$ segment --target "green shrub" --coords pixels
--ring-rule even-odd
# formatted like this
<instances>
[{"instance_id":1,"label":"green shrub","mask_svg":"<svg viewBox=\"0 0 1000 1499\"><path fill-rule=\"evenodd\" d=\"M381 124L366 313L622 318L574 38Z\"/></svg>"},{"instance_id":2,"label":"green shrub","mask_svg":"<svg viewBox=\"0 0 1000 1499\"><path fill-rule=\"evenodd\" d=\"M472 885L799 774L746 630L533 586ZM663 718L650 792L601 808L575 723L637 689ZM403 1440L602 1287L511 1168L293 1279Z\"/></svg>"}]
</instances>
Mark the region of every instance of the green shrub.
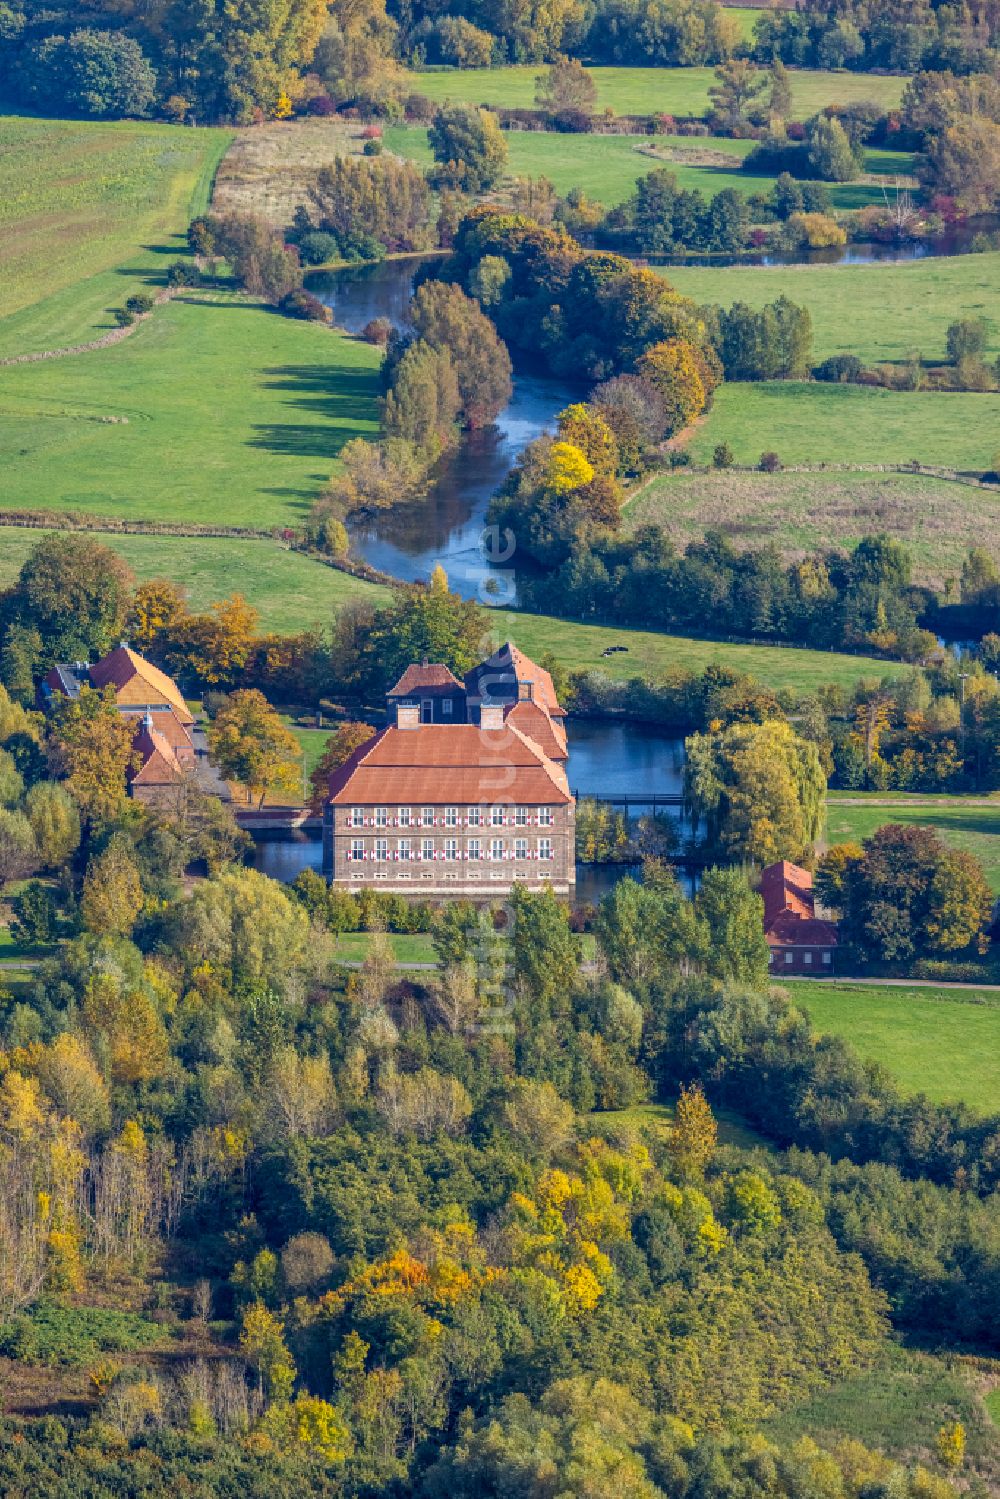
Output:
<instances>
[{"instance_id":1,"label":"green shrub","mask_svg":"<svg viewBox=\"0 0 1000 1499\"><path fill-rule=\"evenodd\" d=\"M53 1367L86 1367L99 1353L133 1351L146 1347L162 1338L162 1329L134 1313L113 1308L97 1307L63 1307L51 1302L40 1302L29 1311L18 1315L0 1326L0 1355L29 1364Z\"/></svg>"}]
</instances>

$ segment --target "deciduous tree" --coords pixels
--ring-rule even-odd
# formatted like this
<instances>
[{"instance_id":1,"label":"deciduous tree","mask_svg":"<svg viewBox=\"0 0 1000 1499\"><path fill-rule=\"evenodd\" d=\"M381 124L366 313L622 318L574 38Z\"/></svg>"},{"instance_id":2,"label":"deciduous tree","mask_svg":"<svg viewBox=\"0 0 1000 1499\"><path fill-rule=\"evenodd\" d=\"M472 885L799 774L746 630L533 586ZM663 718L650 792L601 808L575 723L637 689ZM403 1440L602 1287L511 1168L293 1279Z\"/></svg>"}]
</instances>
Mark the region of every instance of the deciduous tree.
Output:
<instances>
[{"instance_id":1,"label":"deciduous tree","mask_svg":"<svg viewBox=\"0 0 1000 1499\"><path fill-rule=\"evenodd\" d=\"M299 743L261 692L252 689L234 692L216 715L208 730L210 754L213 762L227 779L237 782L247 789L248 799L259 796L262 807L267 793L283 792L293 795L301 784Z\"/></svg>"}]
</instances>

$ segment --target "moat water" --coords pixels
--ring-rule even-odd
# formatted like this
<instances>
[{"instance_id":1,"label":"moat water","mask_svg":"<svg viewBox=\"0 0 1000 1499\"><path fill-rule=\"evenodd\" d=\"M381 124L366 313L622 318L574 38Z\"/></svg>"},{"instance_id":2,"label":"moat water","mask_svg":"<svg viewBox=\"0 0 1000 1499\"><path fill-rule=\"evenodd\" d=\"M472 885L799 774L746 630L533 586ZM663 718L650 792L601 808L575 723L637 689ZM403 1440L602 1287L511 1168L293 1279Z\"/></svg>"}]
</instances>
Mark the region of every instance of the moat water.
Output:
<instances>
[{"instance_id":1,"label":"moat water","mask_svg":"<svg viewBox=\"0 0 1000 1499\"><path fill-rule=\"evenodd\" d=\"M683 784L684 740L653 725L602 719L569 719L569 782L579 796L630 797L629 815L636 818L650 809L641 802L644 796L680 793ZM319 832L302 831L294 833L258 834L253 861L257 869L282 882L292 882L304 868L322 868L322 846ZM625 873L634 872L635 865L578 866L577 903L596 903ZM672 809L668 815L680 815L679 809Z\"/></svg>"}]
</instances>

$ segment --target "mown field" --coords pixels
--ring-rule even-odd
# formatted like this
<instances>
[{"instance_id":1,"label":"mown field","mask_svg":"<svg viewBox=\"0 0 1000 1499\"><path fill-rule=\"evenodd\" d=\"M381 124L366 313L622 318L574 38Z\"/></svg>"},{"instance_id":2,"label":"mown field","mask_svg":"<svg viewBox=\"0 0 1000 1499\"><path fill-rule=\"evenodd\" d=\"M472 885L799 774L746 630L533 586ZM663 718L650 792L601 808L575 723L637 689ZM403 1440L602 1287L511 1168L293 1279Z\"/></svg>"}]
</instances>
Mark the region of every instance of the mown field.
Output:
<instances>
[{"instance_id":1,"label":"mown field","mask_svg":"<svg viewBox=\"0 0 1000 1499\"><path fill-rule=\"evenodd\" d=\"M858 983L802 980L787 985L794 1003L807 1010L818 1032L843 1036L864 1058L881 1063L906 1093L923 1093L936 1102L962 1102L984 1113L1000 1112L1000 993L985 991L877 986Z\"/></svg>"},{"instance_id":2,"label":"mown field","mask_svg":"<svg viewBox=\"0 0 1000 1499\"><path fill-rule=\"evenodd\" d=\"M207 206L216 165L232 138L232 131L183 128L139 122L75 122L0 115L0 357L81 342L115 326L108 310L150 279L155 280L184 246L184 234L191 215Z\"/></svg>"},{"instance_id":3,"label":"mown field","mask_svg":"<svg viewBox=\"0 0 1000 1499\"><path fill-rule=\"evenodd\" d=\"M905 795L888 793L857 797L852 793L839 793L829 798L826 835L828 843L859 841L886 824L895 823L932 828L947 843L971 853L982 862L992 889L1000 896L1000 796L985 803L954 796L930 798L915 794Z\"/></svg>"},{"instance_id":4,"label":"mown field","mask_svg":"<svg viewBox=\"0 0 1000 1499\"><path fill-rule=\"evenodd\" d=\"M666 267L661 271L678 290L700 304L744 302L758 307L783 295L808 308L813 322L816 362L836 353L852 352L869 363L904 362L916 351L929 363L946 360L946 335L949 324L961 318L986 317L990 329L989 356L1000 356L1000 253L939 258L901 264L847 266L736 267L719 269Z\"/></svg>"},{"instance_id":5,"label":"mown field","mask_svg":"<svg viewBox=\"0 0 1000 1499\"><path fill-rule=\"evenodd\" d=\"M625 530L652 524L662 527L679 548L703 536L706 529L717 529L739 546L775 545L789 558L836 546L850 548L864 535L886 532L905 543L913 558L915 579L940 589L948 576L957 576L969 547L987 545L1000 557L1000 494L957 483L905 475L814 473L709 472L663 474L644 486L623 510Z\"/></svg>"},{"instance_id":6,"label":"mown field","mask_svg":"<svg viewBox=\"0 0 1000 1499\"><path fill-rule=\"evenodd\" d=\"M508 131L508 176L547 177L561 195L576 187L608 207L626 200L640 178L659 166L674 171L682 188L701 191L708 197L730 188L748 195L770 189L775 177L741 172L739 164L752 148L752 143L721 138L622 136L530 131ZM386 148L427 168L432 160L425 127L393 126L383 132ZM838 208L852 209L883 200L882 186L872 182L831 185L831 200ZM871 169L883 174L906 173L912 164L908 154L873 152ZM732 160L731 168L715 160L718 155Z\"/></svg>"},{"instance_id":7,"label":"mown field","mask_svg":"<svg viewBox=\"0 0 1000 1499\"><path fill-rule=\"evenodd\" d=\"M681 116L702 115L709 105L709 89L715 80L712 68L596 67L588 69L597 85L597 108L610 108L619 114L669 113ZM534 108L536 77L545 70L541 64L476 70L434 69L410 74L409 88L437 101L452 100L512 108ZM898 106L906 83L906 78L805 70L791 70L793 105L797 117L805 118L832 103L844 104L871 99L886 109Z\"/></svg>"},{"instance_id":8,"label":"mown field","mask_svg":"<svg viewBox=\"0 0 1000 1499\"><path fill-rule=\"evenodd\" d=\"M755 464L763 451L776 451L783 463L905 463L913 460L977 473L990 468L996 451L1000 419L1000 394L945 394L933 392L895 392L877 388L802 382L777 382L754 384L727 383L718 391L712 412L697 429L688 447L697 462L710 462L716 444L729 443L738 464Z\"/></svg>"},{"instance_id":9,"label":"mown field","mask_svg":"<svg viewBox=\"0 0 1000 1499\"><path fill-rule=\"evenodd\" d=\"M270 527L301 522L348 439L377 432L377 351L320 326L283 318L245 300L224 296L213 300L176 300L158 310L129 339L111 347L58 360L0 368L0 452L6 505L75 510L150 520L212 522Z\"/></svg>"}]
</instances>

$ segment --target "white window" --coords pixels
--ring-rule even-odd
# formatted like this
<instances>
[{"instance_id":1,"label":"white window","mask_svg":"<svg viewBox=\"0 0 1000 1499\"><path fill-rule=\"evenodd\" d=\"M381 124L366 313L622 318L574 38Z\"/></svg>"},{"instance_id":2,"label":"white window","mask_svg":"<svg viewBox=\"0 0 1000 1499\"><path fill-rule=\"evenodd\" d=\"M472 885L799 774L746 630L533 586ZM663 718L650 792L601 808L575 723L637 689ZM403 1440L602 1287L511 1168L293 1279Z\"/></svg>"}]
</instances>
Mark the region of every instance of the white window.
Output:
<instances>
[{"instance_id":1,"label":"white window","mask_svg":"<svg viewBox=\"0 0 1000 1499\"><path fill-rule=\"evenodd\" d=\"M811 966L813 962L813 952L806 952L803 957L804 965Z\"/></svg>"},{"instance_id":2,"label":"white window","mask_svg":"<svg viewBox=\"0 0 1000 1499\"><path fill-rule=\"evenodd\" d=\"M433 721L433 701L429 698L425 698L421 700L421 722L425 724L431 724Z\"/></svg>"},{"instance_id":3,"label":"white window","mask_svg":"<svg viewBox=\"0 0 1000 1499\"><path fill-rule=\"evenodd\" d=\"M433 839L425 837L422 841L422 858L425 862L433 860L434 854L434 846Z\"/></svg>"},{"instance_id":4,"label":"white window","mask_svg":"<svg viewBox=\"0 0 1000 1499\"><path fill-rule=\"evenodd\" d=\"M407 838L398 840L397 847L398 857L401 862L408 862L411 857L411 841Z\"/></svg>"},{"instance_id":5,"label":"white window","mask_svg":"<svg viewBox=\"0 0 1000 1499\"><path fill-rule=\"evenodd\" d=\"M375 861L386 862L388 857L388 841L384 838L377 838L375 841Z\"/></svg>"},{"instance_id":6,"label":"white window","mask_svg":"<svg viewBox=\"0 0 1000 1499\"><path fill-rule=\"evenodd\" d=\"M375 827L386 827L388 824L388 815L386 807L375 807Z\"/></svg>"},{"instance_id":7,"label":"white window","mask_svg":"<svg viewBox=\"0 0 1000 1499\"><path fill-rule=\"evenodd\" d=\"M528 818L527 809L524 807L516 807L514 815L514 821L516 826L522 827L527 826Z\"/></svg>"},{"instance_id":8,"label":"white window","mask_svg":"<svg viewBox=\"0 0 1000 1499\"><path fill-rule=\"evenodd\" d=\"M495 806L490 809L490 826L503 826L504 822L504 808L499 806Z\"/></svg>"},{"instance_id":9,"label":"white window","mask_svg":"<svg viewBox=\"0 0 1000 1499\"><path fill-rule=\"evenodd\" d=\"M495 861L499 861L503 859L504 855L504 843L502 839L494 838L490 844L490 858Z\"/></svg>"},{"instance_id":10,"label":"white window","mask_svg":"<svg viewBox=\"0 0 1000 1499\"><path fill-rule=\"evenodd\" d=\"M364 852L364 842L360 839L353 839L351 845L351 857L352 861L358 861L363 860Z\"/></svg>"},{"instance_id":11,"label":"white window","mask_svg":"<svg viewBox=\"0 0 1000 1499\"><path fill-rule=\"evenodd\" d=\"M364 827L364 812L362 807L355 807L351 809L350 818L350 826L355 827Z\"/></svg>"},{"instance_id":12,"label":"white window","mask_svg":"<svg viewBox=\"0 0 1000 1499\"><path fill-rule=\"evenodd\" d=\"M424 826L434 826L434 809L431 807L423 807L421 813L421 824Z\"/></svg>"},{"instance_id":13,"label":"white window","mask_svg":"<svg viewBox=\"0 0 1000 1499\"><path fill-rule=\"evenodd\" d=\"M456 861L458 857L458 844L457 840L453 838L445 839L444 852L445 850L445 859L452 862Z\"/></svg>"},{"instance_id":14,"label":"white window","mask_svg":"<svg viewBox=\"0 0 1000 1499\"><path fill-rule=\"evenodd\" d=\"M469 861L479 861L481 857L481 846L480 841L477 837L476 839L470 839L467 846L467 852Z\"/></svg>"},{"instance_id":15,"label":"white window","mask_svg":"<svg viewBox=\"0 0 1000 1499\"><path fill-rule=\"evenodd\" d=\"M541 838L538 842L538 859L547 861L553 858L551 840L547 838Z\"/></svg>"},{"instance_id":16,"label":"white window","mask_svg":"<svg viewBox=\"0 0 1000 1499\"><path fill-rule=\"evenodd\" d=\"M822 954L822 961L824 966L831 966L832 962L832 956L830 952L827 951Z\"/></svg>"},{"instance_id":17,"label":"white window","mask_svg":"<svg viewBox=\"0 0 1000 1499\"><path fill-rule=\"evenodd\" d=\"M538 813L538 824L542 826L551 826L553 821L551 808L547 807L541 807Z\"/></svg>"},{"instance_id":18,"label":"white window","mask_svg":"<svg viewBox=\"0 0 1000 1499\"><path fill-rule=\"evenodd\" d=\"M481 807L476 806L467 808L467 819L469 827L479 827L482 823Z\"/></svg>"},{"instance_id":19,"label":"white window","mask_svg":"<svg viewBox=\"0 0 1000 1499\"><path fill-rule=\"evenodd\" d=\"M445 815L444 820L447 827L453 828L458 826L458 807L450 806L445 808Z\"/></svg>"},{"instance_id":20,"label":"white window","mask_svg":"<svg viewBox=\"0 0 1000 1499\"><path fill-rule=\"evenodd\" d=\"M408 807L400 807L398 810L398 825L402 827L406 827L410 826L411 820L411 809Z\"/></svg>"},{"instance_id":21,"label":"white window","mask_svg":"<svg viewBox=\"0 0 1000 1499\"><path fill-rule=\"evenodd\" d=\"M785 954L785 961L786 965L791 965L794 961L794 954L788 950Z\"/></svg>"},{"instance_id":22,"label":"white window","mask_svg":"<svg viewBox=\"0 0 1000 1499\"><path fill-rule=\"evenodd\" d=\"M451 698L444 698L441 703L442 713L442 717L451 717L453 710L453 702Z\"/></svg>"},{"instance_id":23,"label":"white window","mask_svg":"<svg viewBox=\"0 0 1000 1499\"><path fill-rule=\"evenodd\" d=\"M514 848L515 859L524 860L527 858L527 840L522 838L515 839Z\"/></svg>"}]
</instances>

